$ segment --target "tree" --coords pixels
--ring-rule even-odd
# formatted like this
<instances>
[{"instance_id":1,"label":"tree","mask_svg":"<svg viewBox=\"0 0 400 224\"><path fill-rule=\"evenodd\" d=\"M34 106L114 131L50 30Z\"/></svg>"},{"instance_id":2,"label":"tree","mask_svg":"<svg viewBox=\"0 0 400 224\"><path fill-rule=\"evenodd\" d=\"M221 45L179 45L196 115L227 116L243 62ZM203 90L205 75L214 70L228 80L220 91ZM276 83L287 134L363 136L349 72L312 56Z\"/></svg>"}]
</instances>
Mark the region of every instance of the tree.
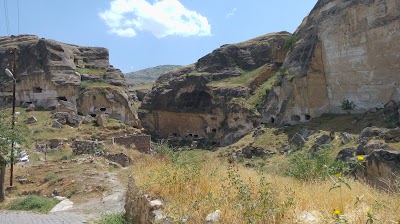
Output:
<instances>
[{"instance_id":1,"label":"tree","mask_svg":"<svg viewBox=\"0 0 400 224\"><path fill-rule=\"evenodd\" d=\"M5 179L6 165L9 160L11 149L12 141L20 143L24 142L26 135L26 131L23 127L19 125L15 125L15 129L11 129L11 118L5 115L4 111L0 111L0 202L5 200Z\"/></svg>"},{"instance_id":2,"label":"tree","mask_svg":"<svg viewBox=\"0 0 400 224\"><path fill-rule=\"evenodd\" d=\"M349 114L350 114L350 112L352 109L353 111L356 106L357 105L353 102L355 101L350 101L347 99L346 99L342 101L341 104L341 109L345 111Z\"/></svg>"}]
</instances>

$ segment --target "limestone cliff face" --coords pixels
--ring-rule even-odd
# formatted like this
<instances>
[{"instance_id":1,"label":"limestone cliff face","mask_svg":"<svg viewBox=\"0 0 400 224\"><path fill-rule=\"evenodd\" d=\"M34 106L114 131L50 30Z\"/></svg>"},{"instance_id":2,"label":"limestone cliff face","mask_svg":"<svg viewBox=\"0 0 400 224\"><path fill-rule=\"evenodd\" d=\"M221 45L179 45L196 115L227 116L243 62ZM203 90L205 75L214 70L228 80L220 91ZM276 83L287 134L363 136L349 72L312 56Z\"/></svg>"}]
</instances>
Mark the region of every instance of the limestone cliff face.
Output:
<instances>
[{"instance_id":1,"label":"limestone cliff face","mask_svg":"<svg viewBox=\"0 0 400 224\"><path fill-rule=\"evenodd\" d=\"M260 115L256 110L246 104L245 99L249 97L254 89L284 62L286 52L281 48L290 34L284 32L265 35L245 42L236 44L224 45L199 60L194 64L166 74L160 77L150 93L146 95L141 107L142 111L139 115L144 128L156 135L166 138L168 137L179 138L186 140L201 140L214 145L225 145L230 144L251 131L260 122ZM264 66L270 68L267 72L257 74L251 79L236 83L225 82L225 80L236 80L240 77Z\"/></svg>"},{"instance_id":2,"label":"limestone cliff face","mask_svg":"<svg viewBox=\"0 0 400 224\"><path fill-rule=\"evenodd\" d=\"M283 77L279 85L275 86L270 93L262 111L264 123L272 118L281 123L295 123L319 116L323 113L343 113L340 107L342 101L347 99L356 103L355 112L362 112L374 107L382 108L389 100L400 101L400 85L400 1L396 0L320 0L298 29L295 34L298 39L296 46L289 54L283 65L291 79Z\"/></svg>"},{"instance_id":3,"label":"limestone cliff face","mask_svg":"<svg viewBox=\"0 0 400 224\"><path fill-rule=\"evenodd\" d=\"M83 87L90 86L93 90L99 82L104 86L113 87L119 85L124 92L124 78L120 70L113 68L109 63L109 54L107 49L95 47L82 47L58 42L53 40L41 39L36 36L30 35L19 35L21 36L0 37L0 76L4 82L0 86L0 103L2 106L9 105L12 100L12 83L9 78L5 75L4 68L12 69L13 59L11 52L14 48L17 48L17 64L16 105L24 105L33 103L36 106L46 108L55 108L59 100L65 100L77 105L78 111L84 114L91 113L85 106L80 99L82 94L88 95L88 91ZM122 101L116 101L115 104L120 104L120 108L106 111L115 117L120 117L122 122L129 124L134 124L138 123L136 110L131 105L130 100L126 97L121 97ZM91 104L97 109L107 107L104 105ZM113 102L108 101L110 106Z\"/></svg>"}]
</instances>

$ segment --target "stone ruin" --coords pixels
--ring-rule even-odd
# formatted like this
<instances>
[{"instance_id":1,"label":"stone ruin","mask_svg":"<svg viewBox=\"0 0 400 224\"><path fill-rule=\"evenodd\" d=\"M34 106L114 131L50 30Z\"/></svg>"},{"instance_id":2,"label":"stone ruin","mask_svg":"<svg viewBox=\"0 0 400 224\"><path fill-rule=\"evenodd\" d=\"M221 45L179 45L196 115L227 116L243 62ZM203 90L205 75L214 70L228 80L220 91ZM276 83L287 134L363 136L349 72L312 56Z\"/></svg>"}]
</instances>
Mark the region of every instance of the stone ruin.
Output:
<instances>
[{"instance_id":1,"label":"stone ruin","mask_svg":"<svg viewBox=\"0 0 400 224\"><path fill-rule=\"evenodd\" d=\"M119 137L114 137L112 140L113 144L117 144L122 145L128 148L134 145L134 146L139 152L146 153L150 153L151 151L151 136L149 135L133 135L129 136Z\"/></svg>"}]
</instances>

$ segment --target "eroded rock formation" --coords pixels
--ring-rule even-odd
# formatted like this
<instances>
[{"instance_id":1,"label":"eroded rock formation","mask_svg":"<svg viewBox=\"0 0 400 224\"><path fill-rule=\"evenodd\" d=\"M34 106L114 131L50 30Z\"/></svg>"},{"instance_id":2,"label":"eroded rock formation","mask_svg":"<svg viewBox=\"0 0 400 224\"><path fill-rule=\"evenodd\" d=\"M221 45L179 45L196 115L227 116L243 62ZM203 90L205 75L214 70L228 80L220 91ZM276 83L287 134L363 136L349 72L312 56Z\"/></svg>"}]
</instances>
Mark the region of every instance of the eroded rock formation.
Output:
<instances>
[{"instance_id":1,"label":"eroded rock formation","mask_svg":"<svg viewBox=\"0 0 400 224\"><path fill-rule=\"evenodd\" d=\"M280 85L274 87L270 93L263 110L263 121L267 122L273 116L278 123L295 123L319 116L323 113L342 113L341 102L347 99L356 103L355 112L362 112L374 107L381 108L390 100L399 101L400 97L399 89L400 75L400 2L396 0L356 0L352 1L338 0L320 0L295 33L298 40L296 45L289 54L283 66L287 71L287 77L283 77Z\"/></svg>"},{"instance_id":2,"label":"eroded rock formation","mask_svg":"<svg viewBox=\"0 0 400 224\"><path fill-rule=\"evenodd\" d=\"M256 87L269 78L282 64L285 58L286 52L283 48L286 38L291 37L289 33L283 32L266 35L241 43L223 46L202 58L196 63L163 75L157 81L151 92L146 95L141 107L142 111L140 115L143 126L154 134L164 138L171 137L186 140L198 140L213 145L227 145L248 133L259 123L260 117L259 113L244 101L249 97ZM239 76L247 75L251 78L243 80L237 80ZM260 68L264 72L259 72L252 75L250 72ZM224 82L226 80L236 80L236 83Z\"/></svg>"},{"instance_id":3,"label":"eroded rock formation","mask_svg":"<svg viewBox=\"0 0 400 224\"><path fill-rule=\"evenodd\" d=\"M8 67L11 71L13 60L12 50L17 49L17 64L16 105L23 105L33 104L38 107L55 109L60 100L67 101L76 106L77 112L85 115L89 114L108 113L112 117L118 119L127 124L140 127L140 123L137 117L137 113L126 91L124 78L120 70L109 64L109 54L107 49L96 47L83 47L62 43L52 40L42 39L32 35L19 35L21 36L0 37L0 76L4 82L0 86L0 105L7 106L12 102L12 83L3 70Z\"/></svg>"}]
</instances>

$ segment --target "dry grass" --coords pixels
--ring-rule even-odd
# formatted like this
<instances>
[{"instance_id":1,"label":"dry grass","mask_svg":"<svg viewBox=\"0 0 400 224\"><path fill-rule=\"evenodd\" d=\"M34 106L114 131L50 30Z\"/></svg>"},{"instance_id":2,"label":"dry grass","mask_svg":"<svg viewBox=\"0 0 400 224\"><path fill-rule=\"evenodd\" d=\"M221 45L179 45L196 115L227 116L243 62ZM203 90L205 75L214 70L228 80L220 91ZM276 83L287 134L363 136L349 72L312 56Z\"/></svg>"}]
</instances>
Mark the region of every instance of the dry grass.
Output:
<instances>
[{"instance_id":1,"label":"dry grass","mask_svg":"<svg viewBox=\"0 0 400 224\"><path fill-rule=\"evenodd\" d=\"M399 218L400 210L400 195L390 194L373 189L362 183L354 180L349 180L351 189L344 187L329 191L333 184L332 180L313 182L304 182L279 175L261 174L252 169L247 169L239 165L229 164L225 159L217 157L216 152L183 152L181 160L174 161L167 157L140 155L131 170L135 175L138 185L146 192L163 199L166 205L166 212L178 221L184 217L189 217L189 223L202 223L207 215L217 209L222 210L222 218L221 223L249 223L249 219L253 219L253 223L299 223L298 217L304 211L312 212L322 223L335 223L335 218L332 213L333 209L341 210L343 217L347 219L349 223L366 223L367 219L366 211L370 210L372 215L387 224ZM260 177L265 177L264 183ZM264 199L259 197L264 193Z\"/></svg>"}]
</instances>

